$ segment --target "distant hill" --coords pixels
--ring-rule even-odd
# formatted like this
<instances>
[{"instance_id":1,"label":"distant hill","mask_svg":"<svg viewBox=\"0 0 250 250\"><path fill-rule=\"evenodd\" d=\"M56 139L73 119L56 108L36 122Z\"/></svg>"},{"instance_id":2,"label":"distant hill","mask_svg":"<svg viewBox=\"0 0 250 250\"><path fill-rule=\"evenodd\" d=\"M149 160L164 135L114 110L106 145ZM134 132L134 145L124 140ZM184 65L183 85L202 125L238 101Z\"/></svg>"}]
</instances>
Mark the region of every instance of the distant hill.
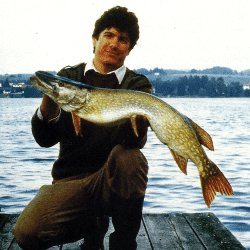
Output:
<instances>
[{"instance_id":1,"label":"distant hill","mask_svg":"<svg viewBox=\"0 0 250 250\"><path fill-rule=\"evenodd\" d=\"M190 69L192 70L183 70L165 69L155 68L150 70L143 68L135 69L135 71L146 76L150 80L154 80L161 79L162 81L173 80L185 76L190 77L188 76L201 75L207 75L210 80L213 77L217 79L219 77L223 77L225 81L225 84L229 84L232 82L240 82L240 84L250 83L250 69L239 72L235 70L225 67L216 66L214 67L202 70ZM4 83L6 80L10 83L12 82L16 83L20 82L24 82L29 84L29 79L33 74L6 74L4 75L0 75L0 83ZM57 73L54 71L48 71L53 74Z\"/></svg>"},{"instance_id":2,"label":"distant hill","mask_svg":"<svg viewBox=\"0 0 250 250\"><path fill-rule=\"evenodd\" d=\"M250 76L250 69L242 71L241 70L240 74L245 75L246 75Z\"/></svg>"},{"instance_id":3,"label":"distant hill","mask_svg":"<svg viewBox=\"0 0 250 250\"><path fill-rule=\"evenodd\" d=\"M152 70L142 69L136 69L135 71L141 74L143 74L151 81L159 79L163 81L172 80L177 79L184 76L190 77L191 76L197 75L201 76L203 75L207 75L209 79L223 77L225 81L225 84L229 84L232 82L240 82L240 84L250 83L250 69L244 71L238 72L229 68L216 66L216 67L211 68L202 70L191 69L193 70L178 70L162 69L156 68Z\"/></svg>"},{"instance_id":4,"label":"distant hill","mask_svg":"<svg viewBox=\"0 0 250 250\"><path fill-rule=\"evenodd\" d=\"M209 69L199 70L192 69L190 72L190 73L205 74L209 74L226 75L236 75L239 73L235 70L232 70L232 69L225 67L221 67L217 66Z\"/></svg>"},{"instance_id":5,"label":"distant hill","mask_svg":"<svg viewBox=\"0 0 250 250\"><path fill-rule=\"evenodd\" d=\"M30 79L30 77L36 75L34 74L3 74L5 75L0 75L0 81L5 81L7 78L9 82L17 82L26 81ZM52 74L56 74L56 71L47 71Z\"/></svg>"},{"instance_id":6,"label":"distant hill","mask_svg":"<svg viewBox=\"0 0 250 250\"><path fill-rule=\"evenodd\" d=\"M226 67L215 66L215 67L202 70L190 69L192 70L181 70L163 69L155 68L152 70L148 70L144 68L136 69L134 70L141 74L150 74L154 73L167 74L183 74L187 73L196 74L202 74L221 75L249 75L250 77L250 69L239 72L236 70L231 69Z\"/></svg>"}]
</instances>

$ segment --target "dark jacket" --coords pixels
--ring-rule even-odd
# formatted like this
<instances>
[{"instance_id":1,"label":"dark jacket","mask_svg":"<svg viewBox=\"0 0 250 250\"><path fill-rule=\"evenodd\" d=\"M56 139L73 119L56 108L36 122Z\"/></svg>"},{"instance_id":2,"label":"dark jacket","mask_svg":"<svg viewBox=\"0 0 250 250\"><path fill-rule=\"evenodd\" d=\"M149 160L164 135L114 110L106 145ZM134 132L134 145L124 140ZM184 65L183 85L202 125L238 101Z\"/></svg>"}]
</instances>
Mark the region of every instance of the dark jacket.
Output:
<instances>
[{"instance_id":1,"label":"dark jacket","mask_svg":"<svg viewBox=\"0 0 250 250\"><path fill-rule=\"evenodd\" d=\"M147 127L143 126L139 128L140 136L136 137L131 126L131 122L127 121L120 125L113 127L109 127L95 124L82 119L81 126L81 130L82 136L76 136L72 120L71 114L62 110L59 121L55 123L48 123L40 120L35 113L32 119L32 129L33 135L38 144L43 147L49 147L53 146L59 142L60 146L59 157L55 162L52 169L52 177L56 180L88 172L94 173L101 168L106 161L111 151L115 145L120 144L130 148L136 147L141 148L145 145L146 139ZM83 63L72 67L67 67L58 72L58 75L62 76L94 86L102 87L137 90L151 93L151 85L146 77L128 69L120 86L116 78L112 80L109 75L107 80L103 80L106 75L101 75L98 77L83 75L84 69L86 64Z\"/></svg>"}]
</instances>

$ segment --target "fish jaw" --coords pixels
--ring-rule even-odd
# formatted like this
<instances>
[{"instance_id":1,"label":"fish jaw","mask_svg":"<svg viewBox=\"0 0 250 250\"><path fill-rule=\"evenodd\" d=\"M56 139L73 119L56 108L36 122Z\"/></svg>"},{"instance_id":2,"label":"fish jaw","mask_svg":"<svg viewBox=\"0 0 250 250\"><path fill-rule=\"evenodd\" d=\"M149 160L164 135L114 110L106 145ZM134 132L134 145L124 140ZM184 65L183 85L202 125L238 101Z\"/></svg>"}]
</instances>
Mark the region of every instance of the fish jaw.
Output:
<instances>
[{"instance_id":1,"label":"fish jaw","mask_svg":"<svg viewBox=\"0 0 250 250\"><path fill-rule=\"evenodd\" d=\"M45 83L42 81L36 76L32 76L30 79L32 85L35 87L44 94L45 94L53 99L54 97L55 99L58 95L58 93L57 93L53 90L53 86Z\"/></svg>"},{"instance_id":2,"label":"fish jaw","mask_svg":"<svg viewBox=\"0 0 250 250\"><path fill-rule=\"evenodd\" d=\"M77 82L77 84L74 83L72 84L73 81L63 77L53 75L47 72L38 71L35 76L30 78L32 85L33 85L44 94L50 97L54 101L63 109L68 112L73 112L78 110L83 107L89 92L89 87L84 88L82 87L86 85ZM79 86L83 88L79 92Z\"/></svg>"},{"instance_id":3,"label":"fish jaw","mask_svg":"<svg viewBox=\"0 0 250 250\"><path fill-rule=\"evenodd\" d=\"M67 84L71 86L77 86L79 88L90 89L88 90L95 88L91 86L83 83L72 80L68 78L56 75L51 74L45 71L38 71L35 73L38 78L42 81L46 83L53 82L57 82L63 84Z\"/></svg>"}]
</instances>

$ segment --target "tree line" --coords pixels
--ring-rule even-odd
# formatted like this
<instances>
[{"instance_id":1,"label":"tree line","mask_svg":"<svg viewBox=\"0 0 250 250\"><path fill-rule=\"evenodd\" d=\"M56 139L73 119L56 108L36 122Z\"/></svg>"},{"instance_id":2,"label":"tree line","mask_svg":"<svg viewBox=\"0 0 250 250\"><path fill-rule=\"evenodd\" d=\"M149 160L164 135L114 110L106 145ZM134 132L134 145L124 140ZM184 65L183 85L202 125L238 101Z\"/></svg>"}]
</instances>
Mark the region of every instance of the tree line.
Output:
<instances>
[{"instance_id":1,"label":"tree line","mask_svg":"<svg viewBox=\"0 0 250 250\"><path fill-rule=\"evenodd\" d=\"M250 97L250 89L243 90L243 85L239 82L232 82L229 84L225 84L223 76L218 78L212 77L209 79L207 75L201 75L203 76L196 75L192 76L185 76L172 80L168 80L164 81L159 78L155 80L151 80L156 95L165 96L180 96L203 97ZM24 91L23 97L42 97L42 94L35 88L31 84L29 79L22 81L26 85L24 88L18 89L9 86L9 80L8 78L0 82L2 85L2 90L7 90L13 92L20 91ZM16 84L20 81L15 81Z\"/></svg>"},{"instance_id":2,"label":"tree line","mask_svg":"<svg viewBox=\"0 0 250 250\"><path fill-rule=\"evenodd\" d=\"M188 76L190 77L185 76L178 79L163 81L160 78L155 80L150 80L155 90L155 95L170 96L182 96L205 97L250 97L250 89L243 90L243 86L238 82L231 82L230 84L226 85L223 77L218 77L217 79L213 76L210 80L207 75L200 76L196 75L194 76Z\"/></svg>"}]
</instances>

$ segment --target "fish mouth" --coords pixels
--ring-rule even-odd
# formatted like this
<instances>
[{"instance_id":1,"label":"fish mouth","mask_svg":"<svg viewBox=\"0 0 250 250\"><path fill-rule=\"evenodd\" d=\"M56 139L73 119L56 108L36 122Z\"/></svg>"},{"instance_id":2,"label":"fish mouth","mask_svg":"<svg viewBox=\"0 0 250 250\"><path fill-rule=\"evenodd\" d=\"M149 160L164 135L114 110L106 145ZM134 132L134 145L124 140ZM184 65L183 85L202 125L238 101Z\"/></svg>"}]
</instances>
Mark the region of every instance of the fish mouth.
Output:
<instances>
[{"instance_id":1,"label":"fish mouth","mask_svg":"<svg viewBox=\"0 0 250 250\"><path fill-rule=\"evenodd\" d=\"M43 71L39 71L35 72L35 73L38 78L39 79L44 82L50 85L51 82L54 81L55 81L55 76L47 72Z\"/></svg>"},{"instance_id":2,"label":"fish mouth","mask_svg":"<svg viewBox=\"0 0 250 250\"><path fill-rule=\"evenodd\" d=\"M55 82L53 75L47 72L41 71L39 71L35 73L37 78L38 78L39 81L38 82L37 81L38 85L45 87L42 85L47 85L47 88L51 89L51 88L53 89L54 84L53 86L52 82Z\"/></svg>"},{"instance_id":3,"label":"fish mouth","mask_svg":"<svg viewBox=\"0 0 250 250\"><path fill-rule=\"evenodd\" d=\"M38 78L39 79L45 83L51 86L52 86L52 82L57 82L60 86L60 83L72 85L82 88L84 88L90 89L94 88L89 85L79 82L68 79L68 78L56 75L54 75L45 71L37 71L35 73Z\"/></svg>"}]
</instances>

